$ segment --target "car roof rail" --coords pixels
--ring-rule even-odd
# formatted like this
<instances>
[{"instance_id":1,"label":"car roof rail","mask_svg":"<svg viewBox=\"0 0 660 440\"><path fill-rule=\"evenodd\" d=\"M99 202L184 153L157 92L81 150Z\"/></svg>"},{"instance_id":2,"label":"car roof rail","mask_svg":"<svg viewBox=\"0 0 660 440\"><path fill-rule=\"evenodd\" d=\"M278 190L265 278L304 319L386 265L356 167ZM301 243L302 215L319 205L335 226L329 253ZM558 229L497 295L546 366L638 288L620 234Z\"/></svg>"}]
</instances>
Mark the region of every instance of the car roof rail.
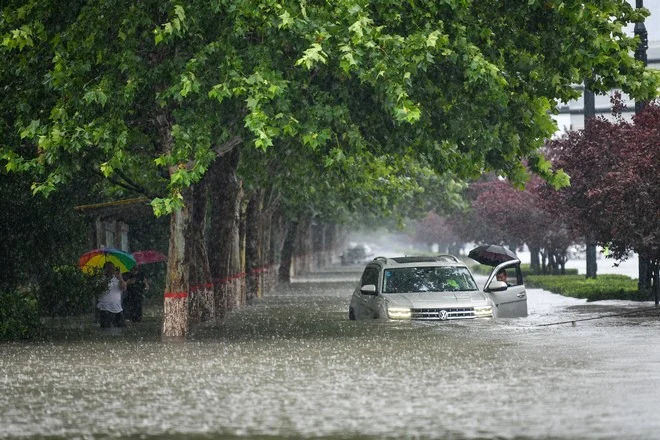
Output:
<instances>
[{"instance_id":1,"label":"car roof rail","mask_svg":"<svg viewBox=\"0 0 660 440\"><path fill-rule=\"evenodd\" d=\"M388 261L388 258L383 256L378 256L374 257L373 261Z\"/></svg>"},{"instance_id":2,"label":"car roof rail","mask_svg":"<svg viewBox=\"0 0 660 440\"><path fill-rule=\"evenodd\" d=\"M437 255L438 258L447 260L451 260L451 261L460 263L461 262L456 256L448 254L441 254Z\"/></svg>"}]
</instances>

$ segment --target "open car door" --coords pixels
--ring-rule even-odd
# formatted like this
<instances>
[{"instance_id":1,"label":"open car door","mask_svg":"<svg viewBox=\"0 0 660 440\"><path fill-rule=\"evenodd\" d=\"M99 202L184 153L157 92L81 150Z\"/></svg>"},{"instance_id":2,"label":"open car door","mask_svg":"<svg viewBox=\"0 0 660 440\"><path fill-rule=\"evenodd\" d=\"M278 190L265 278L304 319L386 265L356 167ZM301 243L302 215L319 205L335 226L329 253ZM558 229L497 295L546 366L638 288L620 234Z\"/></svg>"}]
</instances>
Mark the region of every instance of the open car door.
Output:
<instances>
[{"instance_id":1,"label":"open car door","mask_svg":"<svg viewBox=\"0 0 660 440\"><path fill-rule=\"evenodd\" d=\"M483 290L490 298L494 306L494 316L498 318L508 318L525 317L528 315L527 306L527 296L519 260L512 260L500 264L494 268L487 280ZM506 281L498 281L497 274L503 270L506 274Z\"/></svg>"}]
</instances>

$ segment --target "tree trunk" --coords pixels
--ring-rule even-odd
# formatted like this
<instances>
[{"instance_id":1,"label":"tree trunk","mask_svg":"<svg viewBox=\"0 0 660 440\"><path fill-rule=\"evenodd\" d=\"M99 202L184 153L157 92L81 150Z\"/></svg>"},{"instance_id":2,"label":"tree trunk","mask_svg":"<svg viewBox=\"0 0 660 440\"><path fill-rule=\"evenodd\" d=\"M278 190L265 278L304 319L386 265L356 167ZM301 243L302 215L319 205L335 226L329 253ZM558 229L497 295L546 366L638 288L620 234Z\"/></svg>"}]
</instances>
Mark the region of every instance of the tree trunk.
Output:
<instances>
[{"instance_id":1,"label":"tree trunk","mask_svg":"<svg viewBox=\"0 0 660 440\"><path fill-rule=\"evenodd\" d=\"M654 303L657 308L660 302L660 260L656 259L650 261L649 266L652 273L653 274L652 279L652 284Z\"/></svg>"},{"instance_id":2,"label":"tree trunk","mask_svg":"<svg viewBox=\"0 0 660 440\"><path fill-rule=\"evenodd\" d=\"M226 312L235 308L245 302L241 297L242 285L244 281L244 272L241 265L239 235L240 211L240 205L242 194L242 186L236 174L240 150L236 149L227 155L216 159L209 169L209 193L211 209L211 224L208 234L208 255L215 293L215 309L217 318L223 318Z\"/></svg>"},{"instance_id":3,"label":"tree trunk","mask_svg":"<svg viewBox=\"0 0 660 440\"><path fill-rule=\"evenodd\" d=\"M312 240L313 266L313 270L323 267L328 265L327 259L326 232L328 225L323 223L315 222L312 226L312 234L311 238Z\"/></svg>"},{"instance_id":4,"label":"tree trunk","mask_svg":"<svg viewBox=\"0 0 660 440\"><path fill-rule=\"evenodd\" d=\"M651 288L653 274L650 268L650 260L644 253L638 253L638 290L650 292Z\"/></svg>"},{"instance_id":5,"label":"tree trunk","mask_svg":"<svg viewBox=\"0 0 660 440\"><path fill-rule=\"evenodd\" d=\"M293 276L304 274L311 272L313 268L312 222L312 217L306 217L300 221L297 230L297 234L295 248L295 252L293 255Z\"/></svg>"},{"instance_id":6,"label":"tree trunk","mask_svg":"<svg viewBox=\"0 0 660 440\"><path fill-rule=\"evenodd\" d=\"M591 237L587 238L586 253L586 278L597 278L597 254L596 243Z\"/></svg>"},{"instance_id":7,"label":"tree trunk","mask_svg":"<svg viewBox=\"0 0 660 440\"><path fill-rule=\"evenodd\" d=\"M246 224L245 253L247 280L246 278L247 298L247 302L250 303L256 298L263 297L262 284L265 262L263 256L263 243L264 233L262 216L264 195L263 190L258 190L253 193L247 205L246 212Z\"/></svg>"},{"instance_id":8,"label":"tree trunk","mask_svg":"<svg viewBox=\"0 0 660 440\"><path fill-rule=\"evenodd\" d=\"M538 274L542 273L541 270L540 260L539 257L540 249L537 247L527 246L529 247L530 255L530 271L533 273Z\"/></svg>"},{"instance_id":9,"label":"tree trunk","mask_svg":"<svg viewBox=\"0 0 660 440\"><path fill-rule=\"evenodd\" d=\"M167 277L164 298L163 320L162 335L164 339L184 339L188 330L189 269L190 253L189 243L192 218L191 211L193 203L192 188L187 188L182 194L185 206L172 213L170 223L170 235L168 256Z\"/></svg>"},{"instance_id":10,"label":"tree trunk","mask_svg":"<svg viewBox=\"0 0 660 440\"><path fill-rule=\"evenodd\" d=\"M548 270L549 274L553 275L557 274L557 266L555 258L555 254L552 251L548 251L547 254L548 266Z\"/></svg>"},{"instance_id":11,"label":"tree trunk","mask_svg":"<svg viewBox=\"0 0 660 440\"><path fill-rule=\"evenodd\" d=\"M339 244L338 240L339 232L338 234L339 229L338 224L334 223L327 229L327 240L326 240L328 248L329 254L328 259L328 263L331 264L334 262L334 256L339 253Z\"/></svg>"},{"instance_id":12,"label":"tree trunk","mask_svg":"<svg viewBox=\"0 0 660 440\"><path fill-rule=\"evenodd\" d=\"M207 184L203 181L194 188L194 201L192 211L192 223L191 234L192 238L191 249L192 253L190 269L190 292L189 307L190 327L196 323L213 319L215 315L214 292L205 238L206 224L206 216L208 203L207 198Z\"/></svg>"},{"instance_id":13,"label":"tree trunk","mask_svg":"<svg viewBox=\"0 0 660 440\"><path fill-rule=\"evenodd\" d=\"M247 281L246 258L245 248L246 244L246 232L247 210L248 200L245 199L245 194L241 192L239 207L239 230L238 234L239 258L242 277L239 280L239 284L237 285L238 291L234 293L240 300L236 307L247 303Z\"/></svg>"},{"instance_id":14,"label":"tree trunk","mask_svg":"<svg viewBox=\"0 0 660 440\"><path fill-rule=\"evenodd\" d=\"M291 279L291 272L293 256L296 250L295 248L296 240L299 224L297 220L289 222L282 247L280 264L278 274L279 274L278 279L281 282L290 283Z\"/></svg>"},{"instance_id":15,"label":"tree trunk","mask_svg":"<svg viewBox=\"0 0 660 440\"><path fill-rule=\"evenodd\" d=\"M546 262L547 264L547 252L545 249L541 249L540 253L541 261L541 273L545 275L546 273L547 275L547 267Z\"/></svg>"},{"instance_id":16,"label":"tree trunk","mask_svg":"<svg viewBox=\"0 0 660 440\"><path fill-rule=\"evenodd\" d=\"M162 339L184 339L188 331L189 269L191 253L190 249L192 214L194 199L193 187L183 189L181 194L184 206L171 213L170 220L170 229L168 257L163 309L162 334ZM159 134L162 150L166 155L170 153L173 145L171 116L164 112L155 117ZM173 166L168 170L171 175L179 170Z\"/></svg>"},{"instance_id":17,"label":"tree trunk","mask_svg":"<svg viewBox=\"0 0 660 440\"><path fill-rule=\"evenodd\" d=\"M265 204L263 204L261 214L261 249L260 251L261 261L259 281L259 291L262 295L273 288L277 280L276 265L272 243L273 227L273 218L265 209Z\"/></svg>"},{"instance_id":18,"label":"tree trunk","mask_svg":"<svg viewBox=\"0 0 660 440\"><path fill-rule=\"evenodd\" d=\"M265 246L268 246L267 253L268 270L266 280L266 291L270 291L277 283L279 278L279 270L281 266L282 256L281 254L286 233L286 227L283 217L279 211L273 210L273 207L269 206L266 217L269 224L269 239Z\"/></svg>"}]
</instances>

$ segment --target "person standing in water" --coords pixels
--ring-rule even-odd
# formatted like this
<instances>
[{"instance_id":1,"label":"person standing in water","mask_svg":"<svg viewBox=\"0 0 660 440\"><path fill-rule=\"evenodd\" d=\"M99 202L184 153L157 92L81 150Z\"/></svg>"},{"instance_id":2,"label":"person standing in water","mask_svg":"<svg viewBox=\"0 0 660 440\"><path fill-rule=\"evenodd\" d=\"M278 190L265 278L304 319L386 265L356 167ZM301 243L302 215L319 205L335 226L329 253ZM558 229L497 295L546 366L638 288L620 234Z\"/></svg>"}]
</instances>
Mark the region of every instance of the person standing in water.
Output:
<instances>
[{"instance_id":1,"label":"person standing in water","mask_svg":"<svg viewBox=\"0 0 660 440\"><path fill-rule=\"evenodd\" d=\"M126 318L134 322L138 322L142 321L143 309L143 293L149 290L148 280L142 270L140 265L136 264L129 272L127 275L126 280L127 289L123 304L126 314Z\"/></svg>"},{"instance_id":2,"label":"person standing in water","mask_svg":"<svg viewBox=\"0 0 660 440\"><path fill-rule=\"evenodd\" d=\"M126 289L126 284L119 270L117 270L112 262L106 262L103 267L104 275L108 282L107 288L104 294L98 299L97 307L99 311L100 328L125 327L122 304L122 294Z\"/></svg>"}]
</instances>

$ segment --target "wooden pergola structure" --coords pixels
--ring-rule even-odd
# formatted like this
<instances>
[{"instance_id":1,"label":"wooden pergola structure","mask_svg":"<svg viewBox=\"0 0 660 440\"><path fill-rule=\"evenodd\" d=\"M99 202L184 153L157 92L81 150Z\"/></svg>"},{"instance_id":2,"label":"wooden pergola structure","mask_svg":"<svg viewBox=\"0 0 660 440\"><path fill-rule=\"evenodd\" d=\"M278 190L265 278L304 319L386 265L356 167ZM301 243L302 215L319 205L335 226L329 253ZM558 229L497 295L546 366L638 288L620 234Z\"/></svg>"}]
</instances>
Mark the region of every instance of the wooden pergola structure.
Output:
<instances>
[{"instance_id":1,"label":"wooden pergola structure","mask_svg":"<svg viewBox=\"0 0 660 440\"><path fill-rule=\"evenodd\" d=\"M76 206L74 209L81 214L92 218L93 226L90 238L90 244L92 248L116 248L130 252L129 232L130 228L129 225L132 220L154 214L149 199L145 197L136 198L93 204Z\"/></svg>"}]
</instances>

